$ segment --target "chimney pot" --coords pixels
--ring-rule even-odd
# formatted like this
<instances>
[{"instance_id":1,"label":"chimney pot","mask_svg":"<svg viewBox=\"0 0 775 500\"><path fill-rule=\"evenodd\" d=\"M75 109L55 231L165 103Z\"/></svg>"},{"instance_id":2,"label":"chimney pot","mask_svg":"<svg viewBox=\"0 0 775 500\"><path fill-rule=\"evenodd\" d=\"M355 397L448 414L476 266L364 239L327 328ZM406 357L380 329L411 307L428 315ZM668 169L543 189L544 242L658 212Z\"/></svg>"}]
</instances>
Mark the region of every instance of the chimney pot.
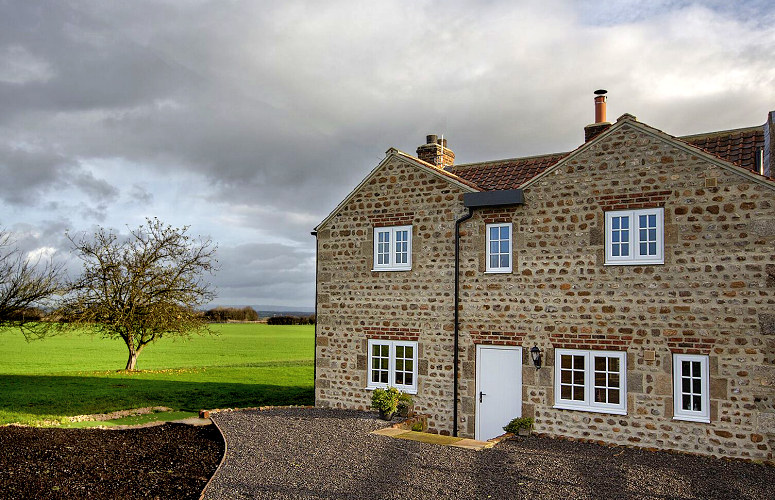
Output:
<instances>
[{"instance_id":1,"label":"chimney pot","mask_svg":"<svg viewBox=\"0 0 775 500\"><path fill-rule=\"evenodd\" d=\"M437 167L442 169L453 165L455 156L453 152L447 148L447 139L442 139L437 135L426 135L426 144L422 145L417 148L417 158Z\"/></svg>"},{"instance_id":2,"label":"chimney pot","mask_svg":"<svg viewBox=\"0 0 775 500\"><path fill-rule=\"evenodd\" d=\"M593 92L597 96L594 98L595 104L595 123L606 123L606 111L607 91L602 89Z\"/></svg>"},{"instance_id":3,"label":"chimney pot","mask_svg":"<svg viewBox=\"0 0 775 500\"><path fill-rule=\"evenodd\" d=\"M602 89L594 91L595 96L594 100L595 104L595 123L588 125L584 128L585 134L585 142L589 141L610 127L611 125L606 119L606 111L607 91Z\"/></svg>"}]
</instances>

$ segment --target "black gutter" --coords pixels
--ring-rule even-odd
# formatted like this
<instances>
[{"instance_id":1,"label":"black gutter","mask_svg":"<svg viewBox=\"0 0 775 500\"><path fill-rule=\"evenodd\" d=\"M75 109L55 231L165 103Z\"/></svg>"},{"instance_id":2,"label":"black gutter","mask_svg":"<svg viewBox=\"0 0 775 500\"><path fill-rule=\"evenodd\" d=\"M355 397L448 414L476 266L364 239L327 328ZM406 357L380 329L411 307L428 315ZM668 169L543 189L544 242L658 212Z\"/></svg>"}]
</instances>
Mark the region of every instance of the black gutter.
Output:
<instances>
[{"instance_id":1,"label":"black gutter","mask_svg":"<svg viewBox=\"0 0 775 500\"><path fill-rule=\"evenodd\" d=\"M459 257L460 249L460 225L473 216L474 207L468 207L468 213L455 221L455 264L454 297L454 351L453 374L453 437L457 437L458 433L458 397L459 351L459 273L460 261Z\"/></svg>"},{"instance_id":2,"label":"black gutter","mask_svg":"<svg viewBox=\"0 0 775 500\"><path fill-rule=\"evenodd\" d=\"M452 437L458 437L458 398L459 352L459 307L460 299L459 295L460 277L460 225L473 216L474 208L481 207L491 207L524 204L524 195L522 189L491 191L464 193L464 206L468 209L468 213L455 221L455 268L454 291L454 351L453 374L453 428Z\"/></svg>"},{"instance_id":3,"label":"black gutter","mask_svg":"<svg viewBox=\"0 0 775 500\"><path fill-rule=\"evenodd\" d=\"M314 340L314 350L313 373L313 405L316 406L316 384L317 376L316 378L317 369L317 341L318 319L318 255L319 251L318 244L318 234L316 230L313 230L310 234L316 238L316 248L315 271L315 281L316 285L315 292L315 317Z\"/></svg>"}]
</instances>

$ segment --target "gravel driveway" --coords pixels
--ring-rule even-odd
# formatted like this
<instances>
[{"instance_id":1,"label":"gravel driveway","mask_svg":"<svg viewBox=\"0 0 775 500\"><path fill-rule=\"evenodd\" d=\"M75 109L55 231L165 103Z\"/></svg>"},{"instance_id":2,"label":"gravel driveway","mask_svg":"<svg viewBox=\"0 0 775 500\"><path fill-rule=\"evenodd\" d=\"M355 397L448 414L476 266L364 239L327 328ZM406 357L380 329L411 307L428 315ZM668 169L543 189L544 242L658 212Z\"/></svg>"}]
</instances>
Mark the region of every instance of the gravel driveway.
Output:
<instances>
[{"instance_id":1,"label":"gravel driveway","mask_svg":"<svg viewBox=\"0 0 775 500\"><path fill-rule=\"evenodd\" d=\"M590 444L536 437L504 442L491 449L475 451L371 435L371 431L387 426L385 422L362 412L316 409L278 409L261 411L246 411L215 414L213 418L224 433L227 443L226 459L203 496L208 500L231 499L448 499L579 499L583 498L696 499L775 499L775 467L739 462L625 448L611 448Z\"/></svg>"}]
</instances>

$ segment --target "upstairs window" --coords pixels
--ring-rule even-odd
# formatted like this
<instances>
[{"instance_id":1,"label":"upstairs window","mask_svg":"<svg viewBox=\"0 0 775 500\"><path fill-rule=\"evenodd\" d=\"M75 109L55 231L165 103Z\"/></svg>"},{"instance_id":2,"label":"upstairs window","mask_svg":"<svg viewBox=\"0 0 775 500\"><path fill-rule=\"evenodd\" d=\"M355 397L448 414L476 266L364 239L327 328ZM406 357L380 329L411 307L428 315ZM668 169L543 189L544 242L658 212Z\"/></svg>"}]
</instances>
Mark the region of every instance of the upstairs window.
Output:
<instances>
[{"instance_id":1,"label":"upstairs window","mask_svg":"<svg viewBox=\"0 0 775 500\"><path fill-rule=\"evenodd\" d=\"M625 352L565 349L555 349L555 408L601 412L616 414L626 414L626 382L625 378L626 358Z\"/></svg>"},{"instance_id":2,"label":"upstairs window","mask_svg":"<svg viewBox=\"0 0 775 500\"><path fill-rule=\"evenodd\" d=\"M406 392L417 393L417 342L380 340L371 338L368 342L369 354L368 358L369 374L367 389L394 387Z\"/></svg>"},{"instance_id":3,"label":"upstairs window","mask_svg":"<svg viewBox=\"0 0 775 500\"><path fill-rule=\"evenodd\" d=\"M650 209L615 211L606 212L606 239L605 243L606 251L606 265L613 265L664 264L664 208L659 208Z\"/></svg>"},{"instance_id":4,"label":"upstairs window","mask_svg":"<svg viewBox=\"0 0 775 500\"><path fill-rule=\"evenodd\" d=\"M489 224L486 226L487 238L487 246L486 257L487 259L486 272L495 273L508 273L512 272L512 255L511 234L512 226L509 222L504 224Z\"/></svg>"},{"instance_id":5,"label":"upstairs window","mask_svg":"<svg viewBox=\"0 0 775 500\"><path fill-rule=\"evenodd\" d=\"M378 271L401 270L410 270L412 265L412 226L397 226L393 227L384 227L374 228L374 265L373 270Z\"/></svg>"},{"instance_id":6,"label":"upstairs window","mask_svg":"<svg viewBox=\"0 0 775 500\"><path fill-rule=\"evenodd\" d=\"M709 379L708 356L702 355L675 354L673 358L674 400L674 419L710 423L709 403Z\"/></svg>"}]
</instances>

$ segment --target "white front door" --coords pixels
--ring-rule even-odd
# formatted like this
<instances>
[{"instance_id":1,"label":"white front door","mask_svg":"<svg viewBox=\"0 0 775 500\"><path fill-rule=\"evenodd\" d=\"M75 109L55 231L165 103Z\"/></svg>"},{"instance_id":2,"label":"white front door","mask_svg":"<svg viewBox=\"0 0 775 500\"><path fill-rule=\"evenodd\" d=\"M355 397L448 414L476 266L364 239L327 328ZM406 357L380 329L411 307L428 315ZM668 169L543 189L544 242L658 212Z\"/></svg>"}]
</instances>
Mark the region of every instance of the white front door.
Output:
<instances>
[{"instance_id":1,"label":"white front door","mask_svg":"<svg viewBox=\"0 0 775 500\"><path fill-rule=\"evenodd\" d=\"M477 345L476 374L476 440L487 440L498 436L504 433L503 427L509 423L512 419L521 416L522 396L522 347Z\"/></svg>"}]
</instances>

